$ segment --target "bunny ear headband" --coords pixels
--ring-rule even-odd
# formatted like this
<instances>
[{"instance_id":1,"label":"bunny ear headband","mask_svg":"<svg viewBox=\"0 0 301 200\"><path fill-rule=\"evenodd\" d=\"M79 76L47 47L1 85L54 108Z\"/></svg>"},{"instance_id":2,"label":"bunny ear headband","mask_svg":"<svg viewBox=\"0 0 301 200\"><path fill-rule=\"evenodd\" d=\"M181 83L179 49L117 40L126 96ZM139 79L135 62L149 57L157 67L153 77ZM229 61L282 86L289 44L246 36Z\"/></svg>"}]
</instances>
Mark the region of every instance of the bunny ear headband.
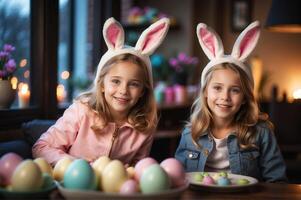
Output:
<instances>
[{"instance_id":1,"label":"bunny ear headband","mask_svg":"<svg viewBox=\"0 0 301 200\"><path fill-rule=\"evenodd\" d=\"M202 88L205 84L205 77L209 69L216 65L224 63L232 63L236 65L242 69L246 73L249 78L254 88L254 82L251 70L244 62L246 58L252 51L255 47L259 38L260 32L260 26L258 21L255 21L245 28L245 30L241 32L234 45L232 51L231 55L225 55L223 46L222 42L220 38L213 29L202 23L198 24L197 29L197 34L199 42L203 50L206 55L210 60L210 61L205 67L202 72L201 78L201 82Z\"/></svg>"},{"instance_id":2,"label":"bunny ear headband","mask_svg":"<svg viewBox=\"0 0 301 200\"><path fill-rule=\"evenodd\" d=\"M96 85L98 81L100 72L105 64L113 58L119 55L126 54L130 54L134 55L138 57L146 64L150 82L153 87L152 74L152 69L150 59L149 57L162 42L166 35L168 31L169 27L169 18L163 18L154 23L146 29L143 32L136 43L135 47L127 46L124 43L124 30L121 24L113 18L106 19L103 29L103 36L107 46L108 50L102 57L98 65L96 76L94 83Z\"/></svg>"}]
</instances>

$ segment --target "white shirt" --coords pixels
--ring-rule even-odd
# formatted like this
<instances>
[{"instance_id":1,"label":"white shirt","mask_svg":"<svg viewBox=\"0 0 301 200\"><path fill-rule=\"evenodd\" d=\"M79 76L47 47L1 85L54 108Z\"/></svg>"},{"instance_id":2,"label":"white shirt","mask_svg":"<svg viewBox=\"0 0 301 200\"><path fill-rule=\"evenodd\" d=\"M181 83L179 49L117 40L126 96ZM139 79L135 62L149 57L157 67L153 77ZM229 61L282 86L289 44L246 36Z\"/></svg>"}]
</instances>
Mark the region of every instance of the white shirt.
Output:
<instances>
[{"instance_id":1,"label":"white shirt","mask_svg":"<svg viewBox=\"0 0 301 200\"><path fill-rule=\"evenodd\" d=\"M214 171L212 172L221 171L230 171L230 167L228 154L227 141L227 137L220 139L218 139L211 135L211 136L213 139L213 146L212 150L209 155L205 166L205 171Z\"/></svg>"}]
</instances>

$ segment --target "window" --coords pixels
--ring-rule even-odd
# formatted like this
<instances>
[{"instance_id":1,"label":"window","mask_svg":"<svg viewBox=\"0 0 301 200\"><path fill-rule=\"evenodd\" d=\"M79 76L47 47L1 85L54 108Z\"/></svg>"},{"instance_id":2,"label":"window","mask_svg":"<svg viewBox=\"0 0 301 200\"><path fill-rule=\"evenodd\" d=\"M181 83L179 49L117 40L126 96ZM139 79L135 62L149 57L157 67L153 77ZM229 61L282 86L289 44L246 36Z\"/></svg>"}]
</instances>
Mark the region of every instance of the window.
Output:
<instances>
[{"instance_id":1,"label":"window","mask_svg":"<svg viewBox=\"0 0 301 200\"><path fill-rule=\"evenodd\" d=\"M101 0L89 0L85 1L79 0L0 0L0 46L4 40L4 31L11 32L17 36L7 42L16 42L16 60L27 59L23 62L24 68L18 72L18 81L27 81L31 91L30 106L25 109L18 109L18 101L9 109L0 109L0 138L3 130L18 129L23 122L29 121L35 119L57 119L65 109L58 107L57 96L57 89L59 84L62 84L66 90L66 102L71 101L75 93L76 87L71 80L79 74L87 80L91 74L93 74L105 47L101 34L101 29L105 20L109 17L113 16L118 19L119 13L119 1ZM22 28L14 31L10 30L20 22L15 18L10 24L4 10L12 10L17 9L17 15L22 18ZM61 76L64 71L69 71L69 78L67 79ZM27 71L28 76L24 77L24 71ZM81 59L76 57L83 53Z\"/></svg>"},{"instance_id":2,"label":"window","mask_svg":"<svg viewBox=\"0 0 301 200\"><path fill-rule=\"evenodd\" d=\"M20 88L22 84L26 84L28 86L30 83L30 0L1 0L0 3L0 47L1 51L5 44L9 44L15 47L15 50L11 53L14 60L16 64L17 70L13 74L11 81L14 89ZM16 93L16 97L11 107L14 108L19 108L20 104L21 103L17 97L18 96Z\"/></svg>"}]
</instances>

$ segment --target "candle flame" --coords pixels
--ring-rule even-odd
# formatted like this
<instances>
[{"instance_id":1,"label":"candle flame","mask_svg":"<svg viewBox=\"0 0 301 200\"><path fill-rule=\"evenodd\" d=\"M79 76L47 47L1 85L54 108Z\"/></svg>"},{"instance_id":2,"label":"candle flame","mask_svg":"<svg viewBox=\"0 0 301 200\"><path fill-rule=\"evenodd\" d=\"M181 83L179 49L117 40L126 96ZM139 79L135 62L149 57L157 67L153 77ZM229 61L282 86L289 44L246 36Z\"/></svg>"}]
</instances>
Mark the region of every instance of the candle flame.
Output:
<instances>
[{"instance_id":1,"label":"candle flame","mask_svg":"<svg viewBox=\"0 0 301 200\"><path fill-rule=\"evenodd\" d=\"M294 91L293 94L293 98L296 99L301 99L301 89L298 89Z\"/></svg>"}]
</instances>

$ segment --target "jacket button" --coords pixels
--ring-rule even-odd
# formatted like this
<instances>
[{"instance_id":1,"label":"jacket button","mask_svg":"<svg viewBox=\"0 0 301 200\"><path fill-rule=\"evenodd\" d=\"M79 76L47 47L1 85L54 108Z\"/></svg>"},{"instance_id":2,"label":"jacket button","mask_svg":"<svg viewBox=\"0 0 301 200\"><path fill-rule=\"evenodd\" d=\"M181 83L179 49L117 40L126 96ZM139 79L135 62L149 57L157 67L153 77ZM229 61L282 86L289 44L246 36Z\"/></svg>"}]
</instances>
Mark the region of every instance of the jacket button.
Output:
<instances>
[{"instance_id":1,"label":"jacket button","mask_svg":"<svg viewBox=\"0 0 301 200\"><path fill-rule=\"evenodd\" d=\"M208 156L209 154L209 150L208 149L204 149L203 154L204 152L204 155Z\"/></svg>"},{"instance_id":2,"label":"jacket button","mask_svg":"<svg viewBox=\"0 0 301 200\"><path fill-rule=\"evenodd\" d=\"M191 158L193 158L193 154L191 153L189 153L188 157Z\"/></svg>"}]
</instances>

